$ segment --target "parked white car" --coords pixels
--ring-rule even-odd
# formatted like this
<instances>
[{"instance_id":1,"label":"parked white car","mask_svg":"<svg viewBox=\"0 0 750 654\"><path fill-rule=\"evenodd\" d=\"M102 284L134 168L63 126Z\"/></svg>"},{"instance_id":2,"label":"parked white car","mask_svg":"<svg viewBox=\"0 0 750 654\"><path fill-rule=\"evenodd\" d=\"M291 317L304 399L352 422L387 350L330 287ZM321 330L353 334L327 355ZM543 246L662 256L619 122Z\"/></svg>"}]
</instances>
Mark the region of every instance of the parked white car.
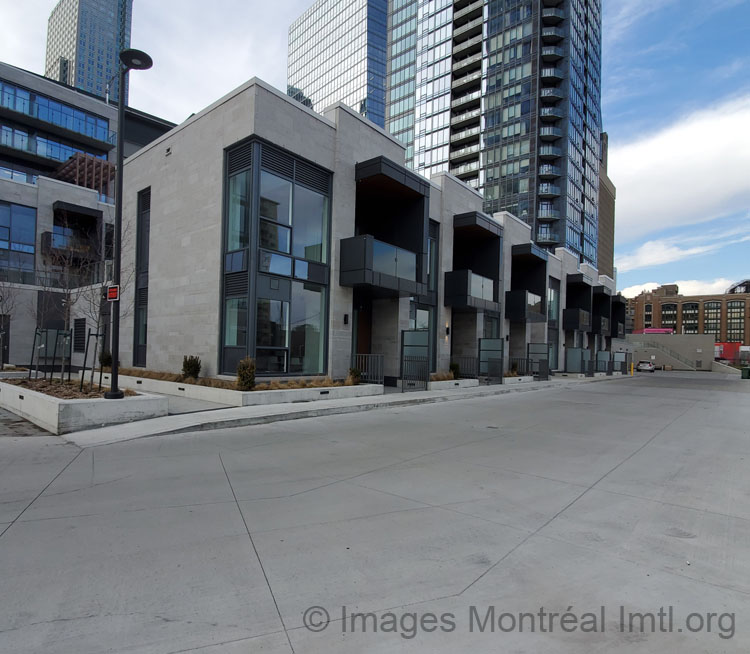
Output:
<instances>
[{"instance_id":1,"label":"parked white car","mask_svg":"<svg viewBox=\"0 0 750 654\"><path fill-rule=\"evenodd\" d=\"M637 362L636 369L637 371L650 372L652 373L655 372L655 365L651 361L644 360Z\"/></svg>"}]
</instances>

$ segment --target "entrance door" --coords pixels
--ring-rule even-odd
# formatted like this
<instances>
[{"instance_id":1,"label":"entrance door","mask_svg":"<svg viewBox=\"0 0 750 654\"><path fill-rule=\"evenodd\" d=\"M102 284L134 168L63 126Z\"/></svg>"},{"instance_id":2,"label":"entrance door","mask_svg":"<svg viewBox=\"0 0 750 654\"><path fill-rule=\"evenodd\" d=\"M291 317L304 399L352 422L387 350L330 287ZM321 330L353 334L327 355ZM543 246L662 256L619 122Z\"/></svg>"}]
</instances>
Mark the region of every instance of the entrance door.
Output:
<instances>
[{"instance_id":1,"label":"entrance door","mask_svg":"<svg viewBox=\"0 0 750 654\"><path fill-rule=\"evenodd\" d=\"M503 375L503 358L504 340L500 338L481 338L479 342L478 358L479 362L479 376L484 378L490 383L502 383Z\"/></svg>"},{"instance_id":2,"label":"entrance door","mask_svg":"<svg viewBox=\"0 0 750 654\"><path fill-rule=\"evenodd\" d=\"M359 303L354 310L354 333L353 354L371 354L372 330L372 306L370 301Z\"/></svg>"}]
</instances>

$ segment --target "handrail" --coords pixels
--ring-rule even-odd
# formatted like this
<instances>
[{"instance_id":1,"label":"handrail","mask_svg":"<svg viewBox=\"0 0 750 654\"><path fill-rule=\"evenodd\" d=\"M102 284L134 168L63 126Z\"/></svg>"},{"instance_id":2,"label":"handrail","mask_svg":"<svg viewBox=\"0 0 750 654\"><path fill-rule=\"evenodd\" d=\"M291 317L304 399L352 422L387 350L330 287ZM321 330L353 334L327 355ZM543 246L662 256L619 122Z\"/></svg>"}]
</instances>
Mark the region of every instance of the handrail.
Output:
<instances>
[{"instance_id":1,"label":"handrail","mask_svg":"<svg viewBox=\"0 0 750 654\"><path fill-rule=\"evenodd\" d=\"M695 361L692 361L675 351L663 345L653 341L643 340L634 338L630 340L635 344L643 345L643 347L657 349L687 365L694 369L695 369Z\"/></svg>"}]
</instances>

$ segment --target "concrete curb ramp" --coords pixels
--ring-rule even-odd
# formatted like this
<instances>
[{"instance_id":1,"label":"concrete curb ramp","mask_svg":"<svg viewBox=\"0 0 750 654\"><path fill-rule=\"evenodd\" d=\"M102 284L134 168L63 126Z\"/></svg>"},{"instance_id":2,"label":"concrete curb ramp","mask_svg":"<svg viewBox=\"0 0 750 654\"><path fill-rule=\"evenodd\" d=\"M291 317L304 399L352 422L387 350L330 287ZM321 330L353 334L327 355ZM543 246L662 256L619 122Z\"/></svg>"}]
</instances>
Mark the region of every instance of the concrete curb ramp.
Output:
<instances>
[{"instance_id":1,"label":"concrete curb ramp","mask_svg":"<svg viewBox=\"0 0 750 654\"><path fill-rule=\"evenodd\" d=\"M197 431L224 429L330 415L337 415L358 412L466 399L481 398L512 393L538 391L557 388L574 387L580 384L628 379L630 377L606 377L581 380L551 381L531 383L508 387L502 385L438 392L433 391L392 394L362 398L351 398L300 403L239 407L170 416L66 434L62 438L83 448L93 447L148 437Z\"/></svg>"}]
</instances>

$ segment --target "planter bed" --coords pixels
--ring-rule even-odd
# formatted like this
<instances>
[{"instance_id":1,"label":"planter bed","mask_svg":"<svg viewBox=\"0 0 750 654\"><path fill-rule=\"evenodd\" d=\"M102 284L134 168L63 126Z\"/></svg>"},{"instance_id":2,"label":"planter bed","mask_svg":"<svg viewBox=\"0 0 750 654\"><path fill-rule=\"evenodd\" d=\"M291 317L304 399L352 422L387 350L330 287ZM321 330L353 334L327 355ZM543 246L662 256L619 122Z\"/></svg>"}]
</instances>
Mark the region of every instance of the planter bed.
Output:
<instances>
[{"instance_id":1,"label":"planter bed","mask_svg":"<svg viewBox=\"0 0 750 654\"><path fill-rule=\"evenodd\" d=\"M61 434L108 425L123 423L168 415L168 398L142 394L117 400L109 400L102 398L80 399L61 399L17 385L0 382L0 407L14 413L55 434Z\"/></svg>"},{"instance_id":2,"label":"planter bed","mask_svg":"<svg viewBox=\"0 0 750 654\"><path fill-rule=\"evenodd\" d=\"M514 377L503 377L503 384L515 384L533 382L535 378L532 376L518 376Z\"/></svg>"},{"instance_id":3,"label":"planter bed","mask_svg":"<svg viewBox=\"0 0 750 654\"><path fill-rule=\"evenodd\" d=\"M457 388L466 388L479 386L479 379L459 379L457 380L435 381L430 381L428 384L428 390L445 390Z\"/></svg>"},{"instance_id":4,"label":"planter bed","mask_svg":"<svg viewBox=\"0 0 750 654\"><path fill-rule=\"evenodd\" d=\"M350 386L321 387L252 391L247 392L227 389L124 375L119 375L118 380L119 387L140 391L161 393L169 395L207 401L232 406L247 406L312 401L320 399L337 399L378 395L382 395L384 390L382 385L370 384L362 384ZM103 376L103 383L109 384L110 374L106 372Z\"/></svg>"}]
</instances>

